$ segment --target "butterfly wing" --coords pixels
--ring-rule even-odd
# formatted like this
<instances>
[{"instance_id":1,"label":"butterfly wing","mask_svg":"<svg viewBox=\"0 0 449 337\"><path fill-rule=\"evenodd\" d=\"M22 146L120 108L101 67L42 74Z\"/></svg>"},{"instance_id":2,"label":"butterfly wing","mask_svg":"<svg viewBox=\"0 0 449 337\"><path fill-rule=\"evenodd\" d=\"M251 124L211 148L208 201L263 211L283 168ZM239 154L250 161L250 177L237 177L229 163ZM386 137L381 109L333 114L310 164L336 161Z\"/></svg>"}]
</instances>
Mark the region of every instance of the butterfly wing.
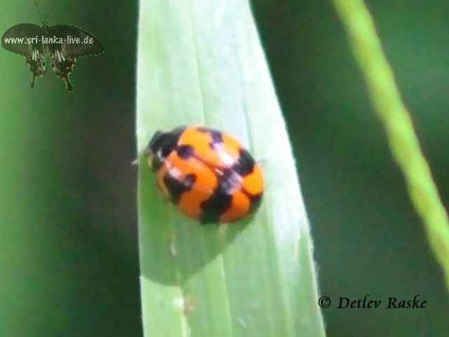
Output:
<instances>
[{"instance_id":1,"label":"butterfly wing","mask_svg":"<svg viewBox=\"0 0 449 337\"><path fill-rule=\"evenodd\" d=\"M25 23L23 24L19 24L11 27L3 34L2 39L2 47L7 50L24 56L31 56L34 49L42 49L42 44L40 43L40 39L43 32L42 27L32 24Z\"/></svg>"},{"instance_id":2,"label":"butterfly wing","mask_svg":"<svg viewBox=\"0 0 449 337\"><path fill-rule=\"evenodd\" d=\"M63 41L63 43L52 43L48 44L48 49L52 59L52 67L55 72L65 83L68 91L73 90L73 87L69 80L69 76L72 71L78 57L103 54L104 49L101 43L93 34L75 26L63 25L55 25L47 28L47 36L56 40Z\"/></svg>"},{"instance_id":3,"label":"butterfly wing","mask_svg":"<svg viewBox=\"0 0 449 337\"><path fill-rule=\"evenodd\" d=\"M2 35L2 47L7 50L24 56L27 64L30 64L30 69L33 74L33 79L31 83L31 87L34 87L35 78L43 76L46 72L45 65L45 52L41 40L43 33L42 27L32 24L25 23L23 24L19 24L11 27Z\"/></svg>"}]
</instances>

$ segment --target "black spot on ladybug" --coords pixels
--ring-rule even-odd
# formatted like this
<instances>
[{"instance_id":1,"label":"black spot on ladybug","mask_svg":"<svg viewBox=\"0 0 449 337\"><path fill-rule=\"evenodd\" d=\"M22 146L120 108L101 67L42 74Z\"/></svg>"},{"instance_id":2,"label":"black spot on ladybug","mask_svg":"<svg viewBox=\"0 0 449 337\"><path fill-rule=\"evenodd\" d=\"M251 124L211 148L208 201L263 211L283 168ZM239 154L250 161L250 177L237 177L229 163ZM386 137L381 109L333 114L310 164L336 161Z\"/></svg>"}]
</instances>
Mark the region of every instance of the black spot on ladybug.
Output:
<instances>
[{"instance_id":1,"label":"black spot on ladybug","mask_svg":"<svg viewBox=\"0 0 449 337\"><path fill-rule=\"evenodd\" d=\"M249 213L251 213L258 209L260 205L262 198L262 194L252 195L248 195L247 193L247 195L250 200L250 209Z\"/></svg>"},{"instance_id":2,"label":"black spot on ladybug","mask_svg":"<svg viewBox=\"0 0 449 337\"><path fill-rule=\"evenodd\" d=\"M195 152L194 148L192 146L188 145L182 145L177 148L177 153L180 158L185 159L189 159L189 158L194 156Z\"/></svg>"},{"instance_id":3,"label":"black spot on ladybug","mask_svg":"<svg viewBox=\"0 0 449 337\"><path fill-rule=\"evenodd\" d=\"M217 190L207 201L202 203L202 207L203 211L199 219L200 223L204 224L211 223L215 223L219 222L220 216L229 209L232 203L232 196L229 195Z\"/></svg>"},{"instance_id":4,"label":"black spot on ladybug","mask_svg":"<svg viewBox=\"0 0 449 337\"><path fill-rule=\"evenodd\" d=\"M196 180L196 175L192 174L186 175L184 179L180 180L181 179L173 177L169 172L164 175L163 181L165 185L170 192L171 201L176 204L178 204L182 194L191 190Z\"/></svg>"},{"instance_id":5,"label":"black spot on ladybug","mask_svg":"<svg viewBox=\"0 0 449 337\"><path fill-rule=\"evenodd\" d=\"M239 158L236 163L232 166L232 170L233 170L241 176L243 177L253 172L255 164L255 162L253 158L247 150L241 149L239 154L240 154Z\"/></svg>"},{"instance_id":6,"label":"black spot on ladybug","mask_svg":"<svg viewBox=\"0 0 449 337\"><path fill-rule=\"evenodd\" d=\"M213 130L212 129L209 133L211 136L212 140L212 144L216 144L223 143L223 138L221 133L217 131Z\"/></svg>"},{"instance_id":7,"label":"black spot on ladybug","mask_svg":"<svg viewBox=\"0 0 449 337\"><path fill-rule=\"evenodd\" d=\"M204 133L206 133L210 135L212 139L211 143L209 144L210 148L214 149L217 144L219 144L223 143L223 138L221 132L209 128L203 127L199 127L198 130Z\"/></svg>"},{"instance_id":8,"label":"black spot on ladybug","mask_svg":"<svg viewBox=\"0 0 449 337\"><path fill-rule=\"evenodd\" d=\"M235 185L238 181L236 180L235 173L230 170L226 170L223 175L219 176L219 182L218 186L214 191L211 197L200 205L203 211L200 217L200 222L204 224L209 223L215 223L219 222L220 216L224 213L231 207L232 203L232 190Z\"/></svg>"}]
</instances>

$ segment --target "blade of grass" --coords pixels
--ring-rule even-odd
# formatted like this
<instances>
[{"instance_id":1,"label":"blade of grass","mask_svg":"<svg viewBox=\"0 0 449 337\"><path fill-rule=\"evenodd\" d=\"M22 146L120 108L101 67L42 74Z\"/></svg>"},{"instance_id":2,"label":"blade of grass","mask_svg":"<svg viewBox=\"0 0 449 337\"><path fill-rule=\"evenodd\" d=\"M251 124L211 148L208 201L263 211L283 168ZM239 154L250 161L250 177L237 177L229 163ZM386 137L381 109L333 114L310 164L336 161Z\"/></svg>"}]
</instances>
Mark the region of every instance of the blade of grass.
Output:
<instances>
[{"instance_id":1,"label":"blade of grass","mask_svg":"<svg viewBox=\"0 0 449 337\"><path fill-rule=\"evenodd\" d=\"M261 209L251 221L230 226L201 226L181 216L174 207L163 201L145 161L140 159L139 190L139 230L143 321L145 336L324 336L324 329L320 310L317 305L317 289L309 229L287 134L248 2L239 0L194 0L179 2L160 0L142 0L140 4L138 66L137 125L138 151L142 150L157 129L169 129L184 124L204 124L231 132L240 138L257 158L262 160L267 186Z\"/></svg>"},{"instance_id":2,"label":"blade of grass","mask_svg":"<svg viewBox=\"0 0 449 337\"><path fill-rule=\"evenodd\" d=\"M377 113L386 130L389 143L394 158L405 176L407 187L412 203L423 222L431 248L444 273L447 288L449 291L449 224L446 212L440 198L428 165L421 150L413 125L411 118L402 100L391 69L382 49L381 43L376 33L372 17L362 0L333 0L336 9L348 33L353 54L361 69L367 83L368 90Z\"/></svg>"}]
</instances>

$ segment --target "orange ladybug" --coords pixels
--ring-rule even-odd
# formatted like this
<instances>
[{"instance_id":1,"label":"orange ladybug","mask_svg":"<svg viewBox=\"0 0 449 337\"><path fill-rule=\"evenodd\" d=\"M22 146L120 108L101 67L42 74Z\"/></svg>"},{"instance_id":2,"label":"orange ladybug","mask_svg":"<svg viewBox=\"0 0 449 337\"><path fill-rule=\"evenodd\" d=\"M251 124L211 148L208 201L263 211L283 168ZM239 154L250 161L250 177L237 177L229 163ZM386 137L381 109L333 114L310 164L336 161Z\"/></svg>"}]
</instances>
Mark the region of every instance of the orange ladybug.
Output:
<instances>
[{"instance_id":1,"label":"orange ladybug","mask_svg":"<svg viewBox=\"0 0 449 337\"><path fill-rule=\"evenodd\" d=\"M204 224L209 223L229 223L237 221L255 212L260 204L264 190L264 180L262 171L260 166L236 138L228 134L211 128L200 126L181 126L167 132L156 131L145 151L148 157L148 162L153 171L157 172L157 182L159 187L172 203L176 205L182 213Z\"/></svg>"}]
</instances>

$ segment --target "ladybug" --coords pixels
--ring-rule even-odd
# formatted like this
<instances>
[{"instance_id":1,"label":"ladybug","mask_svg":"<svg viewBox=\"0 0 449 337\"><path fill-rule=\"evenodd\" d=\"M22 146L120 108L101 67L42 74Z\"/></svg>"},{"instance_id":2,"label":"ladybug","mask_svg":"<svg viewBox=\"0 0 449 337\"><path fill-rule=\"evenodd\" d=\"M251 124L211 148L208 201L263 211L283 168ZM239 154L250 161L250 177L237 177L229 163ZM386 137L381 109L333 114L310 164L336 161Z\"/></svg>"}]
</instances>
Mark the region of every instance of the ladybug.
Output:
<instances>
[{"instance_id":1,"label":"ladybug","mask_svg":"<svg viewBox=\"0 0 449 337\"><path fill-rule=\"evenodd\" d=\"M181 126L167 132L156 131L145 151L149 164L153 171L157 172L157 183L159 187L169 200L178 207L181 212L189 217L198 220L201 224L212 223L229 223L237 221L253 213L259 207L264 189L264 179L260 165L256 163L252 156L237 139L230 135L211 128L200 126Z\"/></svg>"}]
</instances>

